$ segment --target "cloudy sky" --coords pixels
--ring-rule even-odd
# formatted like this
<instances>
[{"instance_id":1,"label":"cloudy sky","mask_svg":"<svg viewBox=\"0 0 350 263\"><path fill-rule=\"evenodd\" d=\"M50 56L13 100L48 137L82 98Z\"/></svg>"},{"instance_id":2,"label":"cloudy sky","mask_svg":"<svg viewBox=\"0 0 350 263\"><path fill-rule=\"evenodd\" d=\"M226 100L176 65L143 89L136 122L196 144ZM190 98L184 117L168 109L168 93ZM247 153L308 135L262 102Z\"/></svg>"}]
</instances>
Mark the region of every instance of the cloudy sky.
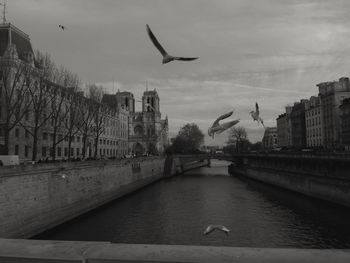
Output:
<instances>
[{"instance_id":1,"label":"cloudy sky","mask_svg":"<svg viewBox=\"0 0 350 263\"><path fill-rule=\"evenodd\" d=\"M275 126L277 115L283 113L286 105L318 93L316 83L333 80L349 75L350 65L350 0L250 0L69 0L10 0L8 4L7 20L29 34L34 48L51 54L53 59L79 75L83 83L101 83L106 91L115 93L118 89L132 91L136 97L141 97L148 81L148 88L157 90L161 100L161 113L169 117L171 135L175 136L180 127L189 122L196 122L205 133L217 116L235 109L233 117L241 120L240 125L246 127L250 141L261 140L264 130L250 119L249 111L254 108L255 100L259 103L262 115L267 126ZM185 56L200 56L199 60L191 62L172 62L162 66L160 53L154 48L146 33L146 23L150 26L161 43L170 54ZM207 145L224 144L228 137L225 132L214 140L206 138ZM67 26L67 31L59 30L58 23Z\"/></svg>"}]
</instances>

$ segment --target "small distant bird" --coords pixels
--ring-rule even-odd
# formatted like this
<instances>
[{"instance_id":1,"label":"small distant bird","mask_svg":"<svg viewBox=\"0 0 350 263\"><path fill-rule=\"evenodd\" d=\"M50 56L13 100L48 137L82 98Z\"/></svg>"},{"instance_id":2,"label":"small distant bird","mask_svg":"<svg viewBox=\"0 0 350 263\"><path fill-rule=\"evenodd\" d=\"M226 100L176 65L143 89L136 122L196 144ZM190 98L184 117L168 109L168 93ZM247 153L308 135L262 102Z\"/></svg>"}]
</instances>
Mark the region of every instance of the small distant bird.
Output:
<instances>
[{"instance_id":1,"label":"small distant bird","mask_svg":"<svg viewBox=\"0 0 350 263\"><path fill-rule=\"evenodd\" d=\"M59 27L60 28L64 31L66 28L66 27L60 24Z\"/></svg>"},{"instance_id":2,"label":"small distant bird","mask_svg":"<svg viewBox=\"0 0 350 263\"><path fill-rule=\"evenodd\" d=\"M214 135L217 134L219 134L230 128L238 123L239 123L240 120L239 119L228 122L221 124L219 123L220 121L229 117L233 114L233 111L230 112L225 114L216 119L212 126L208 129L208 135L214 139Z\"/></svg>"},{"instance_id":3,"label":"small distant bird","mask_svg":"<svg viewBox=\"0 0 350 263\"><path fill-rule=\"evenodd\" d=\"M205 230L203 233L204 235L208 235L209 234L215 230L219 230L225 232L226 235L228 235L230 231L229 229L222 225L209 225Z\"/></svg>"},{"instance_id":4,"label":"small distant bird","mask_svg":"<svg viewBox=\"0 0 350 263\"><path fill-rule=\"evenodd\" d=\"M260 113L258 104L256 101L255 107L255 111L251 111L250 113L254 121L258 121L257 122L259 125L259 121L263 126L264 127L265 127L263 121L263 120L259 115Z\"/></svg>"},{"instance_id":5,"label":"small distant bird","mask_svg":"<svg viewBox=\"0 0 350 263\"><path fill-rule=\"evenodd\" d=\"M151 40L157 49L159 50L163 57L162 64L165 64L174 60L186 61L190 61L198 59L198 57L175 57L168 54L165 50L160 44L152 32L148 24L146 25L148 34Z\"/></svg>"}]
</instances>

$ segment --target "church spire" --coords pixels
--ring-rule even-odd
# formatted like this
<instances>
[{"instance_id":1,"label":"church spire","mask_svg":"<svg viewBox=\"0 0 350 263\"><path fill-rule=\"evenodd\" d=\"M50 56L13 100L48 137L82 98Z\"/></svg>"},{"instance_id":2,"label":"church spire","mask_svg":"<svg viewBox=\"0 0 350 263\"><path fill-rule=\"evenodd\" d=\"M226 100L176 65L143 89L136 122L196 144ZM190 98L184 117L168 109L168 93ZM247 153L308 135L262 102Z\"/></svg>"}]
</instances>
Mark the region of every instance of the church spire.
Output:
<instances>
[{"instance_id":1,"label":"church spire","mask_svg":"<svg viewBox=\"0 0 350 263\"><path fill-rule=\"evenodd\" d=\"M3 0L3 3L0 3L0 4L3 8L2 15L2 23L5 24L6 22L6 12L7 14L6 7L6 0Z\"/></svg>"}]
</instances>

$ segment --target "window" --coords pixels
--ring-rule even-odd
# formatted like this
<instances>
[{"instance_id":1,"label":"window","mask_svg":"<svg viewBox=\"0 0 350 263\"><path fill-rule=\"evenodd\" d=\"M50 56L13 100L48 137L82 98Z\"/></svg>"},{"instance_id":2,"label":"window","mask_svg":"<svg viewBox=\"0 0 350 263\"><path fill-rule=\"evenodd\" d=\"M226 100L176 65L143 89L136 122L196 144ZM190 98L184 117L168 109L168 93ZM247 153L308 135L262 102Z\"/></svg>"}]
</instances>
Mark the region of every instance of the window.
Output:
<instances>
[{"instance_id":1,"label":"window","mask_svg":"<svg viewBox=\"0 0 350 263\"><path fill-rule=\"evenodd\" d=\"M55 140L54 139L54 134L52 133L51 132L50 137L51 141Z\"/></svg>"},{"instance_id":2,"label":"window","mask_svg":"<svg viewBox=\"0 0 350 263\"><path fill-rule=\"evenodd\" d=\"M43 140L47 140L48 138L48 134L47 133L43 133Z\"/></svg>"},{"instance_id":3,"label":"window","mask_svg":"<svg viewBox=\"0 0 350 263\"><path fill-rule=\"evenodd\" d=\"M29 150L29 146L25 146L25 157L28 158Z\"/></svg>"},{"instance_id":4,"label":"window","mask_svg":"<svg viewBox=\"0 0 350 263\"><path fill-rule=\"evenodd\" d=\"M57 148L57 153L58 157L61 157L62 155L62 148L60 147Z\"/></svg>"},{"instance_id":5,"label":"window","mask_svg":"<svg viewBox=\"0 0 350 263\"><path fill-rule=\"evenodd\" d=\"M17 127L15 130L15 137L17 137L18 139L19 135L19 129Z\"/></svg>"},{"instance_id":6,"label":"window","mask_svg":"<svg viewBox=\"0 0 350 263\"><path fill-rule=\"evenodd\" d=\"M30 135L28 131L26 129L25 132L25 138L29 138L29 134Z\"/></svg>"},{"instance_id":7,"label":"window","mask_svg":"<svg viewBox=\"0 0 350 263\"><path fill-rule=\"evenodd\" d=\"M66 157L68 154L68 148L64 148L64 156Z\"/></svg>"},{"instance_id":8,"label":"window","mask_svg":"<svg viewBox=\"0 0 350 263\"><path fill-rule=\"evenodd\" d=\"M80 154L80 149L78 148L76 148L76 156L79 156Z\"/></svg>"},{"instance_id":9,"label":"window","mask_svg":"<svg viewBox=\"0 0 350 263\"><path fill-rule=\"evenodd\" d=\"M19 155L19 145L15 145L15 155Z\"/></svg>"},{"instance_id":10,"label":"window","mask_svg":"<svg viewBox=\"0 0 350 263\"><path fill-rule=\"evenodd\" d=\"M46 147L42 147L42 156L45 157L46 157Z\"/></svg>"}]
</instances>

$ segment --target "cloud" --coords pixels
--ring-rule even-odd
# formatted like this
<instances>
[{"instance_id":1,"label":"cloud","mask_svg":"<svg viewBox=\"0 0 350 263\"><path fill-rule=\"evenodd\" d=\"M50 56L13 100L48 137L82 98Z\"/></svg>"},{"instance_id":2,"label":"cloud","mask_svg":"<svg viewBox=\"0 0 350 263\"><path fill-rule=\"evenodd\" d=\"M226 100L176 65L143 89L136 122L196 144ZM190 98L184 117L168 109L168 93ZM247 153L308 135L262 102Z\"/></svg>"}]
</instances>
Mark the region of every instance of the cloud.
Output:
<instances>
[{"instance_id":1,"label":"cloud","mask_svg":"<svg viewBox=\"0 0 350 263\"><path fill-rule=\"evenodd\" d=\"M51 53L53 59L79 75L83 83L95 83L102 84L108 92L114 93L117 89L128 90L141 97L148 81L148 89L157 89L161 100L161 112L169 116L171 134L176 134L179 128L187 122L197 122L204 132L217 116L234 108L236 112L232 118L241 118L241 124L248 129L249 137L254 141L261 139L263 131L250 118L248 113L255 101L259 102L265 123L269 126L276 126L275 118L284 111L286 105L318 93L316 83L333 80L349 74L350 60L346 59L350 54L350 18L347 13L350 7L350 2L346 0L293 0L289 1L271 0L248 1L244 0L176 0L150 0L146 1L130 0L105 0L101 1L83 0L13 0L8 3L10 21L18 27L30 35L34 48ZM188 56L200 56L199 60L187 63L173 62L165 65L161 65L161 57L148 38L145 28L146 23L151 25L153 31L170 54ZM207 139L208 143L224 143L226 134L222 134L214 141ZM63 32L58 30L58 24L64 24L68 29Z\"/></svg>"}]
</instances>

